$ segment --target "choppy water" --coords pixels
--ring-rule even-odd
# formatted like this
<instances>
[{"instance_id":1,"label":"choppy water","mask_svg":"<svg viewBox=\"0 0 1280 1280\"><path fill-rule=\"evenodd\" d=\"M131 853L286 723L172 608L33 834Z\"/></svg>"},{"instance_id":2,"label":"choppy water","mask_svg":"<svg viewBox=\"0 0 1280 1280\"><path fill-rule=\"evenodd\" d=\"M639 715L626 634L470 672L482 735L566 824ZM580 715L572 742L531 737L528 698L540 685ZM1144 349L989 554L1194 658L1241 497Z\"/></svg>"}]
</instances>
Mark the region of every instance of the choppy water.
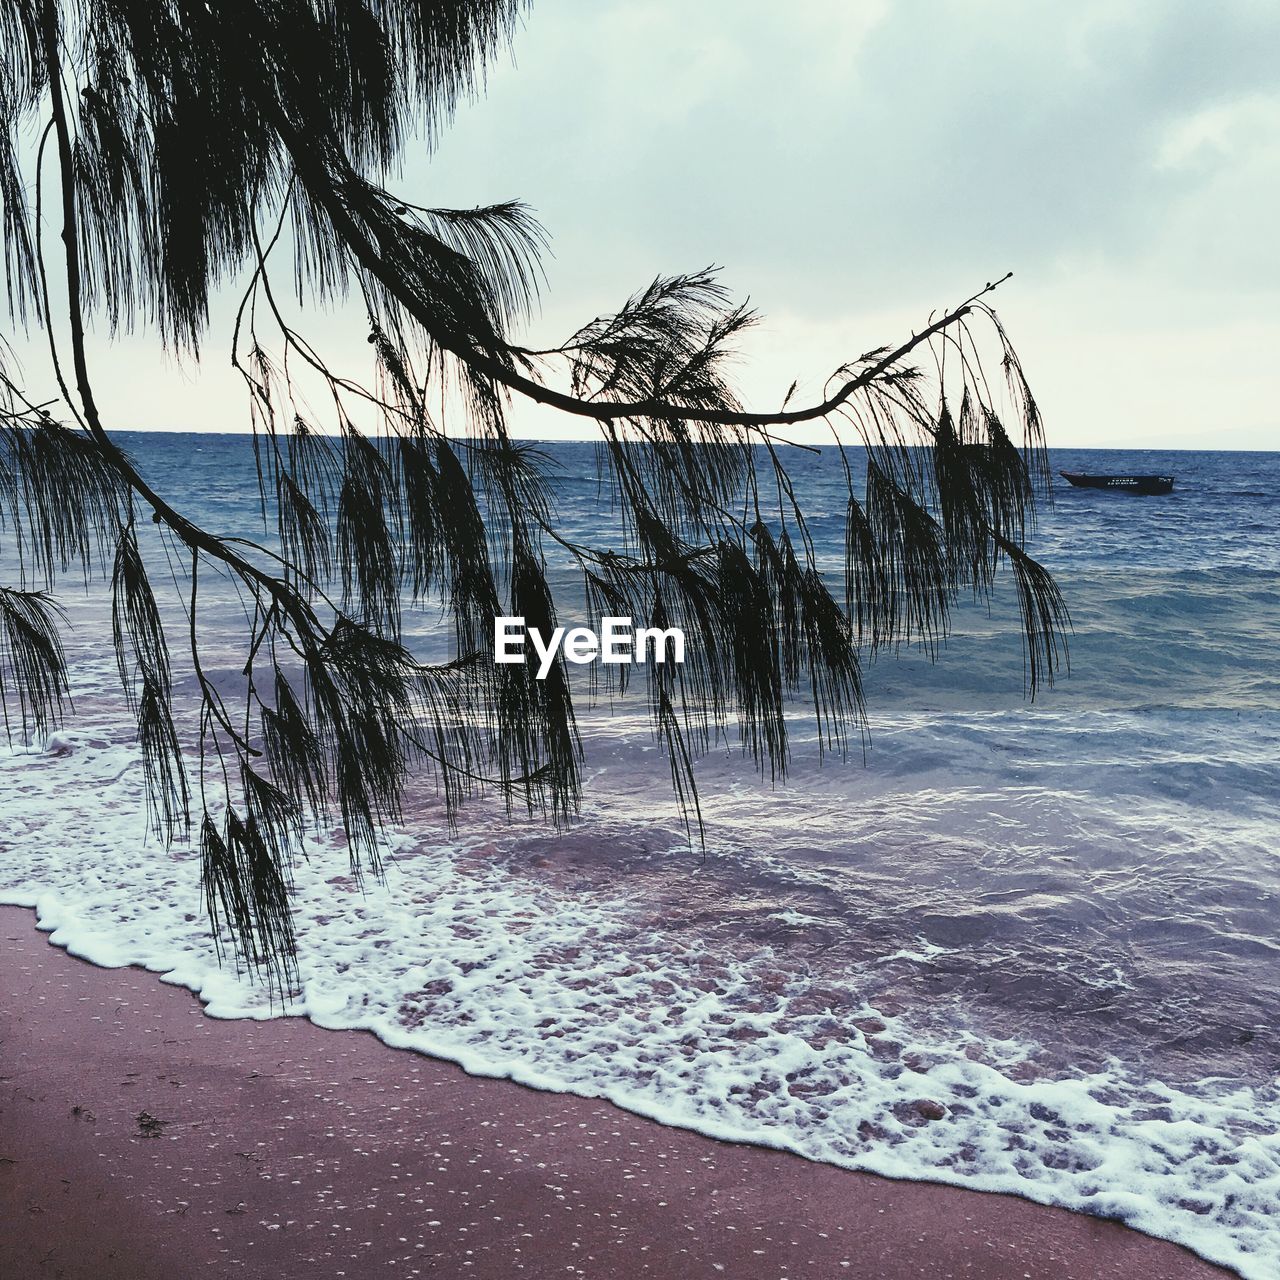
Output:
<instances>
[{"instance_id":1,"label":"choppy water","mask_svg":"<svg viewBox=\"0 0 1280 1280\"><path fill-rule=\"evenodd\" d=\"M870 753L820 768L804 705L792 710L793 773L784 787L763 786L730 746L699 770L712 843L704 860L684 848L667 778L638 701L584 714L589 780L582 823L566 834L505 822L494 807L475 805L453 837L428 796L409 817L385 884L353 885L339 843L318 841L298 873L304 997L292 1011L448 1056L477 1071L610 1098L668 1122L779 1145L836 1163L1007 1191L1118 1217L1259 1277L1280 1275L1280 1044L1280 454L1056 452L1054 468L1175 473L1175 493L1150 500L1065 488L1043 514L1033 550L1058 574L1075 619L1071 677L1026 703L1014 605L962 609L938 665L911 651L869 666ZM199 912L197 864L185 849L168 854L144 841L140 774L102 640L102 600L70 594L79 715L55 741L0 757L0 900L36 905L56 940L102 963L142 962L199 991L216 1015L275 1016L264 994L218 967ZM142 467L216 529L241 523L256 501L245 440L135 436L129 446ZM829 562L839 560L843 503L833 458L796 454L792 470ZM549 446L562 469L557 514L575 532L602 522L589 446Z\"/></svg>"}]
</instances>

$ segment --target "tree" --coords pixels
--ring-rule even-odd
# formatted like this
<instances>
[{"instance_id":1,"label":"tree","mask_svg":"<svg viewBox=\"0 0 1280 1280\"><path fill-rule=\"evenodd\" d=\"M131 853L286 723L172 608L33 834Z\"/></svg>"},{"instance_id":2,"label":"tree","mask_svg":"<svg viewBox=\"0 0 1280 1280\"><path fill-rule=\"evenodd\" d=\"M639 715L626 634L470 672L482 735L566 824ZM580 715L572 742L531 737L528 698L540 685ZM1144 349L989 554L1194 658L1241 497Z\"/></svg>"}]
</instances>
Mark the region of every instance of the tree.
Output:
<instances>
[{"instance_id":1,"label":"tree","mask_svg":"<svg viewBox=\"0 0 1280 1280\"><path fill-rule=\"evenodd\" d=\"M646 668L647 695L691 834L700 829L693 760L732 720L761 771L785 770L787 693L811 687L823 743L839 751L863 723L860 654L911 640L935 646L959 591L989 596L1002 564L1012 568L1022 606L1029 690L1054 673L1068 619L1056 585L1023 548L1045 462L1039 412L986 288L897 345L870 351L836 370L821 404L759 412L738 403L724 361L754 313L733 305L711 270L659 279L552 349L530 350L513 339L539 283L540 227L517 202L459 211L404 204L381 184L409 135L436 137L522 14L518 0L0 0L0 182L10 314L48 333L57 394L31 395L15 367L0 368L0 556L13 584L0 588L0 700L25 733L56 724L68 683L53 588L69 570L110 577L119 675L136 717L156 831L171 841L195 828L212 926L229 931L251 964L287 979L293 948L287 870L306 823L339 814L357 867L378 867L378 832L396 817L411 777L434 782L452 811L478 789L495 788L528 811L566 820L579 802L581 749L564 665L539 682L524 665L494 665L489 647L495 614L517 614L545 630L557 616L544 553L553 542L580 567L591 613L628 615L688 631L688 665ZM94 318L113 332L149 326L172 352L197 357L217 285L248 277L231 347L253 418L264 510L275 523L281 552L204 529L154 488L116 444L95 395L83 335ZM522 397L594 422L627 535L620 551L569 541L550 518L540 455L508 436L507 412ZM844 584L825 582L778 443L787 425L827 422L836 449L855 439L868 451L866 492L849 484ZM358 296L367 314L376 381L371 388L332 370L278 304L276 261L291 247L298 297ZM183 588L200 708L189 721L174 704L170 644L141 550L148 516L189 569ZM242 685L232 695L205 676L198 625L202 576L230 573L251 601ZM427 665L400 643L401 608L441 600L456 634L456 660ZM294 412L293 381L301 375L325 387L331 408L324 424ZM467 431L446 433L429 408L446 382L466 399ZM1023 448L1007 434L985 366L999 363Z\"/></svg>"}]
</instances>

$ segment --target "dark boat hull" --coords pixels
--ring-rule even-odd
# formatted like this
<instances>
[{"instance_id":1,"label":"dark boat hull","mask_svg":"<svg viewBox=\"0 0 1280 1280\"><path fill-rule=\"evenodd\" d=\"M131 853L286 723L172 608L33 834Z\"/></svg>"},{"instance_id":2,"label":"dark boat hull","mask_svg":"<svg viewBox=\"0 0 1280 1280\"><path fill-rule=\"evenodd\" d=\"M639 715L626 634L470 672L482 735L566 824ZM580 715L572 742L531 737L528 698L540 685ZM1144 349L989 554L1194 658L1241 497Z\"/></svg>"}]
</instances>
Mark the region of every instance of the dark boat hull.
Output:
<instances>
[{"instance_id":1,"label":"dark boat hull","mask_svg":"<svg viewBox=\"0 0 1280 1280\"><path fill-rule=\"evenodd\" d=\"M1061 475L1076 487L1106 490L1145 496L1165 495L1173 491L1174 478L1170 476L1144 475L1093 475L1060 471Z\"/></svg>"}]
</instances>

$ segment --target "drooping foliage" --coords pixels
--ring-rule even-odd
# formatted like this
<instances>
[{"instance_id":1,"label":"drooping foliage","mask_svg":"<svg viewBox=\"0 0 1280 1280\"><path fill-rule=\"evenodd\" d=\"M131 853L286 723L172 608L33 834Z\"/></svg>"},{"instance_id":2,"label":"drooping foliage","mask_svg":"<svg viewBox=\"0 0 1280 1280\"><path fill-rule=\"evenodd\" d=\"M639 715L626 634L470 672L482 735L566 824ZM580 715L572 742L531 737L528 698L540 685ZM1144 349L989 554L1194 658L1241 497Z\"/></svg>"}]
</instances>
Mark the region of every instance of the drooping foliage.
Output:
<instances>
[{"instance_id":1,"label":"drooping foliage","mask_svg":"<svg viewBox=\"0 0 1280 1280\"><path fill-rule=\"evenodd\" d=\"M451 814L474 792L492 787L529 812L569 819L582 787L574 685L561 661L540 681L531 666L492 663L493 617L511 613L549 630L562 610L548 574L548 549L578 565L591 620L621 614L687 632L686 664L643 668L654 724L690 829L700 826L694 760L730 731L764 774L778 777L788 765L787 696L809 690L824 747L841 752L862 729L861 657L911 640L936 647L959 592L989 596L1002 565L1015 574L1032 692L1060 663L1067 613L1052 579L1023 549L1044 464L1040 413L985 290L896 346L872 350L834 372L822 403L759 413L738 402L726 362L754 314L732 302L711 270L659 279L553 348L534 351L515 340L539 288L543 231L519 203L441 210L401 202L386 184L409 138L434 140L523 17L515 0L0 0L0 186L10 312L50 333L56 391L30 398L12 361L0 361L0 565L15 581L0 590L0 695L11 732L42 734L56 723L68 684L52 587L62 574L101 575L111 583L114 646L146 766L153 827L166 839L197 840L209 913L251 964L287 980L293 948L288 868L309 823L341 822L355 869L378 867L379 834L398 817L411 778L438 787ZM177 353L195 353L206 331L212 292L229 281L245 282L232 344L257 442L262 514L279 537L276 552L202 528L154 488L111 437L114 408L97 404L82 334L88 317L123 331L150 327ZM614 546L570 540L555 521L543 457L507 434L512 399L535 401L598 426L601 470L623 527ZM844 581L823 574L776 433L808 420L828 423L834 449L866 448L866 488L849 483ZM298 299L353 299L364 309L375 376L369 385L333 369L292 318L280 274ZM206 671L202 587L217 575L246 599L243 680ZM456 657L428 664L402 644L403 611L441 605L451 622ZM158 536L181 568L185 626L174 635L148 575L142 532ZM174 690L178 649L198 691L190 715ZM443 422L444 402L463 405L464 423Z\"/></svg>"}]
</instances>

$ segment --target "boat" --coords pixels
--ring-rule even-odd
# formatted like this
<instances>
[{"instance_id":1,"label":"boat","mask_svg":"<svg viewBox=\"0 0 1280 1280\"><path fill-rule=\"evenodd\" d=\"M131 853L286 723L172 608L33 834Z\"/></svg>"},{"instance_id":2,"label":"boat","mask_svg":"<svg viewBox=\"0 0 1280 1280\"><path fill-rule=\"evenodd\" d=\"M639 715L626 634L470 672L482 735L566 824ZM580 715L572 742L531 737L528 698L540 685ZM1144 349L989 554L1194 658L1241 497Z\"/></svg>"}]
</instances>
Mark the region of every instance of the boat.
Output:
<instances>
[{"instance_id":1,"label":"boat","mask_svg":"<svg viewBox=\"0 0 1280 1280\"><path fill-rule=\"evenodd\" d=\"M1174 485L1174 477L1155 475L1096 475L1059 471L1061 475L1074 487L1108 490L1145 496L1162 495L1172 492Z\"/></svg>"}]
</instances>

